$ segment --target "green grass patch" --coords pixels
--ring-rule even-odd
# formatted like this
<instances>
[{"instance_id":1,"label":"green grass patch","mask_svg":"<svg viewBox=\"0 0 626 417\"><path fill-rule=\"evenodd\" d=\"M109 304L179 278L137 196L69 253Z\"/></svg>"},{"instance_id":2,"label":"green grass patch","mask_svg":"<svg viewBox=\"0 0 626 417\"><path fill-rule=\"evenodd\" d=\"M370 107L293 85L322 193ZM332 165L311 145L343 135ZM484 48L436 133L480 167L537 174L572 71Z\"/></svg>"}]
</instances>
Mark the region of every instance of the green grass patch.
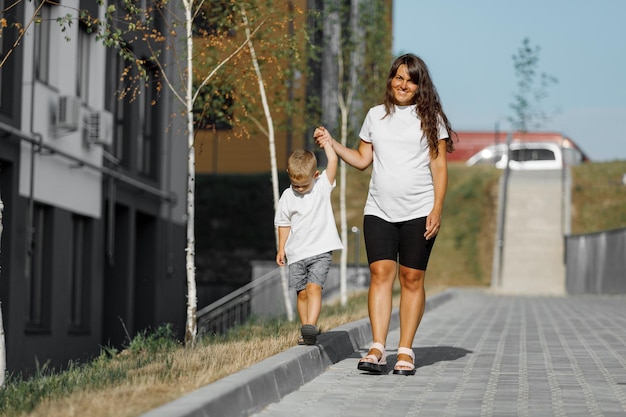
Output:
<instances>
[{"instance_id":1,"label":"green grass patch","mask_svg":"<svg viewBox=\"0 0 626 417\"><path fill-rule=\"evenodd\" d=\"M626 161L614 161L598 163L586 163L572 168L572 234L594 233L599 231L626 228L626 187L623 183L623 179L626 174Z\"/></svg>"}]
</instances>

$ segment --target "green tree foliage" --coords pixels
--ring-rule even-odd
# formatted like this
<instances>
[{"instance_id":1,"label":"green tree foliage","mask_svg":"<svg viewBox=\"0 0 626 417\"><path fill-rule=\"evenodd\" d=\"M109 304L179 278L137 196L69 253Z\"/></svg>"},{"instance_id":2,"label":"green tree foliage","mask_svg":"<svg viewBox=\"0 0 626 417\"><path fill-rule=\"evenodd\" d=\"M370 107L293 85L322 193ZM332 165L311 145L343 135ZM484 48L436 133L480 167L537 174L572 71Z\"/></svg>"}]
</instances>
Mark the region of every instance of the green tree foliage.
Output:
<instances>
[{"instance_id":1,"label":"green tree foliage","mask_svg":"<svg viewBox=\"0 0 626 417\"><path fill-rule=\"evenodd\" d=\"M514 67L517 80L517 91L514 95L514 99L510 106L513 111L513 116L508 118L514 129L522 132L526 132L532 129L538 129L548 120L548 116L542 108L542 103L544 99L548 97L547 89L551 85L558 82L557 78L551 75L539 71L539 60L540 46L531 46L529 38L525 38L522 42L522 46L518 50L517 54L513 56Z\"/></svg>"}]
</instances>

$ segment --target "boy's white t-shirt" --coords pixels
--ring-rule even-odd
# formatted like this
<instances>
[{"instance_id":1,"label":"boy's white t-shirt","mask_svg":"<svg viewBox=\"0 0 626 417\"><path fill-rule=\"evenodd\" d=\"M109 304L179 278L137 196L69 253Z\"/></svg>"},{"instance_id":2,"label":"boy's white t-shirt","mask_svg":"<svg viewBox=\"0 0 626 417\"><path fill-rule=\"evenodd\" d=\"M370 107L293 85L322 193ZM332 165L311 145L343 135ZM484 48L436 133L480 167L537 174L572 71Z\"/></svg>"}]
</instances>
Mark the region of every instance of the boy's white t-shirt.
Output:
<instances>
[{"instance_id":1,"label":"boy's white t-shirt","mask_svg":"<svg viewBox=\"0 0 626 417\"><path fill-rule=\"evenodd\" d=\"M333 212L330 195L336 183L331 184L325 171L316 179L311 191L305 194L299 194L290 187L283 192L279 201L274 221L275 226L291 227L285 246L285 252L288 265L303 259L330 251L344 248L338 234Z\"/></svg>"},{"instance_id":2,"label":"boy's white t-shirt","mask_svg":"<svg viewBox=\"0 0 626 417\"><path fill-rule=\"evenodd\" d=\"M385 109L382 104L370 109L364 121L359 136L364 141L373 144L373 167L366 204L364 210L364 215L374 215L390 222L398 222L428 216L434 204L434 189L430 166L429 147L421 126L421 120L416 116L415 105L405 106L395 106L395 112L385 117ZM440 140L449 137L444 124L440 123L438 135Z\"/></svg>"}]
</instances>

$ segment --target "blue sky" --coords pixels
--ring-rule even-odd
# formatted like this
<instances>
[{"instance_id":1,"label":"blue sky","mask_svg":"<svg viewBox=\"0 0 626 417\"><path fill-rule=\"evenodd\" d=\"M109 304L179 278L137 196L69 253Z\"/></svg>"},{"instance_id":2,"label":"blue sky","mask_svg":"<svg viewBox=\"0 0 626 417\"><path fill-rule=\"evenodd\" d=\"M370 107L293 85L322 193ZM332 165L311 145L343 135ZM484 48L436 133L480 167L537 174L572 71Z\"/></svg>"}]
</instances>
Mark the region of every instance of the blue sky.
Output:
<instances>
[{"instance_id":1,"label":"blue sky","mask_svg":"<svg viewBox=\"0 0 626 417\"><path fill-rule=\"evenodd\" d=\"M574 140L593 161L626 160L626 23L626 0L393 0L393 55L409 52L422 56L429 68L447 114L456 130L493 130L498 122L502 132L511 128L507 118L512 116L511 104L516 90L516 79L512 58L521 46L524 38L529 38L531 45L540 47L538 70L557 77L558 82L547 89L549 96L541 106L552 118L541 130L560 132Z\"/></svg>"}]
</instances>

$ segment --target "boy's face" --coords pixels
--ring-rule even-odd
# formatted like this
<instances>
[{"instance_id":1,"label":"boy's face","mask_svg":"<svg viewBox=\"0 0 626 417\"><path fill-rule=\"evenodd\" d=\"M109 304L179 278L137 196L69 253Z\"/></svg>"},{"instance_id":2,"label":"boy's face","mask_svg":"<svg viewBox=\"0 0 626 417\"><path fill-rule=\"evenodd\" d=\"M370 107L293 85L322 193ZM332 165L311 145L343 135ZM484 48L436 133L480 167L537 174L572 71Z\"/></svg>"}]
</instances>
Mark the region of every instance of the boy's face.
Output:
<instances>
[{"instance_id":1,"label":"boy's face","mask_svg":"<svg viewBox=\"0 0 626 417\"><path fill-rule=\"evenodd\" d=\"M315 180L319 176L319 172L317 170L314 175L309 177L303 178L297 180L294 178L290 177L291 185L292 189L299 194L305 194L311 191L313 187Z\"/></svg>"}]
</instances>

